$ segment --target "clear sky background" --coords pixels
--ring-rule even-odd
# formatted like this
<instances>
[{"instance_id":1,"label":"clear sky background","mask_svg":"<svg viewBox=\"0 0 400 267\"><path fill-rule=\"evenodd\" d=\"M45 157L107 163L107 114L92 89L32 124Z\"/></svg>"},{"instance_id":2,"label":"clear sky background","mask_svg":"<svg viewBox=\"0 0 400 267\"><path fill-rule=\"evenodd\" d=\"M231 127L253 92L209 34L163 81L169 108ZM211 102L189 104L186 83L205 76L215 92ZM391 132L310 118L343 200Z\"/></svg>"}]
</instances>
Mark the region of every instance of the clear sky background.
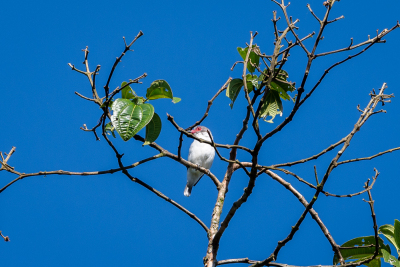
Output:
<instances>
[{"instance_id":1,"label":"clear sky background","mask_svg":"<svg viewBox=\"0 0 400 267\"><path fill-rule=\"evenodd\" d=\"M166 119L166 113L173 115L180 126L186 128L202 116L209 100L229 77L240 77L242 66L230 72L231 65L241 58L235 49L249 41L249 31L259 31L255 41L264 53L271 54L273 45L272 11L279 8L271 1L97 1L22 1L4 2L0 11L1 37L1 114L0 151L7 152L15 145L16 152L8 163L23 173L54 170L83 171L105 170L118 167L114 153L104 140L96 141L93 134L78 129L84 124L93 127L102 113L97 106L76 96L75 91L90 97L90 87L86 77L70 70L67 62L83 69L83 49L88 45L90 68L102 65L96 84L101 92L113 63L124 47L122 35L131 40L141 29L144 33L118 67L110 85L114 89L123 81L135 78L146 72L149 76L132 89L143 96L151 82L157 79L167 79L175 95L183 99L179 104L173 104L168 100L160 100L153 103L162 120L163 128L157 143L173 153L177 151L179 134ZM0 242L1 263L5 266L201 266L206 252L207 238L203 229L185 214L119 173L100 176L52 176L27 178L14 184L0 195L0 229L12 242ZM378 44L362 55L332 70L310 100L303 105L290 124L282 131L266 142L260 155L260 162L266 165L296 160L314 155L347 135L352 129L359 116L356 105L366 106L372 88L379 89L385 81L388 85L387 92L399 96L400 29L386 36L387 44ZM232 220L221 241L217 260L247 257L254 260L262 260L269 256L279 241L285 238L303 211L303 207L291 193L267 176L260 176L253 193ZM324 189L332 193L345 194L361 191L365 181L374 175L374 166L381 173L372 191L378 225L393 224L395 218L400 219L399 196L400 181L398 175L400 152L395 152L373 160L341 166L333 172ZM352 1L344 0L334 5L331 19L344 15L344 19L328 26L318 51L323 52L348 46L352 37L357 44L384 29L393 27L399 18L400 4L398 0L370 1ZM194 189L190 198L183 196L187 169L166 157L132 169L131 173L183 205L209 225L217 191L209 178L204 177ZM347 199L321 197L314 207L339 245L355 237L373 235L372 222L368 204L362 201L365 195ZM395 98L385 107L387 114L374 115L356 135L342 159L368 156L399 146L400 102ZM308 216L293 239L281 250L277 262L299 265L331 264L333 255L330 245L315 222ZM203 124L211 129L217 143L232 143L242 123L247 108L242 91L232 111L228 105L230 100L222 94L216 101ZM318 30L319 26L306 7L307 2L321 18L325 11L322 0L294 1L288 9L289 14L299 19L299 36ZM124 143L119 137L114 141L123 156L123 164L130 164L158 153L153 149L133 140ZM319 58L314 62L306 88L306 93L330 65L357 51ZM314 163L321 177L335 152L330 152L316 161L289 169L309 181L314 183L313 168ZM240 196L249 181L243 171L237 171L232 178L222 217ZM299 83L306 64L306 56L300 48L295 48L285 67L291 80ZM290 176L280 174L310 201L313 191ZM263 133L270 131L288 115L293 104L285 101L283 117L276 117L274 125L261 122ZM222 180L227 163L216 160L210 170ZM17 177L3 171L0 175L1 187ZM242 140L242 145L252 145L256 136L250 130ZM182 152L186 159L191 140L185 137ZM248 155L239 153L239 160L249 160ZM281 20L278 28L282 29L286 26ZM315 39L305 43L310 47ZM229 152L220 150L227 157Z\"/></svg>"}]
</instances>

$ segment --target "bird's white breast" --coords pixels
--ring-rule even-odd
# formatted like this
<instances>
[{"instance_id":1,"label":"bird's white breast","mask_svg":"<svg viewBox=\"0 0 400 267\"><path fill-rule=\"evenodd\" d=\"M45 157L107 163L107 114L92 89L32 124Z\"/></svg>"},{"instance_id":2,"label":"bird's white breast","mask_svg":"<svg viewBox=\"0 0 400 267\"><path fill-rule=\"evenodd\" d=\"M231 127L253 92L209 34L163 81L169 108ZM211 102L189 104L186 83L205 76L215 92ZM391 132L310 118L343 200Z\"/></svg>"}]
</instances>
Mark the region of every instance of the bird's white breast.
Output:
<instances>
[{"instance_id":1,"label":"bird's white breast","mask_svg":"<svg viewBox=\"0 0 400 267\"><path fill-rule=\"evenodd\" d=\"M214 149L211 145L207 144L198 142L200 141L194 140L191 145L189 151L189 155L188 160L193 163L201 166L208 169L210 168L213 162L213 160L215 156L215 151ZM211 141L208 135L208 133L196 133L195 136L199 138L207 141Z\"/></svg>"}]
</instances>

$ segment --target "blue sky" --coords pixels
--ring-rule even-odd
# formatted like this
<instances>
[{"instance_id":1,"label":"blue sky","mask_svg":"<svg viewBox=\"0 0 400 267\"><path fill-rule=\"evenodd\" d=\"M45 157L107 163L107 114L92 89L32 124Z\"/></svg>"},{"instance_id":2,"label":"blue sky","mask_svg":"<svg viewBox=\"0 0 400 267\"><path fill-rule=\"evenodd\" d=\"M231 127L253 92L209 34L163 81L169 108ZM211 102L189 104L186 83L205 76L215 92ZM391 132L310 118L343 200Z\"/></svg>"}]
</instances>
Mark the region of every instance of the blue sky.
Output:
<instances>
[{"instance_id":1,"label":"blue sky","mask_svg":"<svg viewBox=\"0 0 400 267\"><path fill-rule=\"evenodd\" d=\"M176 1L77 1L10 1L3 4L0 13L2 32L0 72L2 76L2 130L0 134L0 151L7 152L15 145L16 152L8 163L23 173L54 170L83 171L107 170L118 166L113 152L104 140L96 141L93 135L79 130L84 123L90 127L96 124L101 112L97 106L76 96L74 91L90 96L90 85L84 76L70 70L67 62L83 69L83 49L88 45L90 67L102 66L96 83L100 90L105 83L114 60L124 50L122 35L131 40L141 29L145 34L133 46L134 52L127 54L117 69L109 87L116 88L123 81L135 78L146 72L149 76L132 89L143 96L151 82L157 79L167 79L175 94L183 100L175 105L167 100L155 101L154 106L162 120L163 128L157 143L176 154L179 135L165 117L168 111L183 128L191 125L202 116L209 100L229 77L239 78L241 66L230 72L231 65L240 58L236 48L249 42L249 31L259 31L255 41L267 55L273 47L272 11L279 9L272 1L204 1L198 2ZM207 238L202 228L185 214L128 179L121 173L99 176L62 176L30 177L16 183L0 194L0 230L12 240L8 243L0 242L2 265L12 266L201 266L206 252ZM378 44L362 55L332 70L312 97L302 107L288 126L264 144L259 160L266 165L296 160L315 154L341 139L351 131L359 115L356 106L364 107L369 101L369 92L387 83L387 92L398 95L399 49L400 29L387 35L387 44ZM278 241L284 239L303 211L300 202L280 185L266 176L260 176L253 193L235 216L221 240L218 260L247 257L254 260L262 260L271 254ZM374 166L381 173L372 191L379 226L400 219L397 193L400 183L398 173L399 151L375 159L343 166L334 171L325 188L330 193L345 194L361 191L364 181L374 175ZM318 51L323 52L348 46L352 37L357 44L376 34L377 29L391 28L399 18L400 3L396 0L380 1L343 1L334 5L332 18L344 15L344 19L328 26ZM209 226L217 192L210 179L204 177L194 189L190 198L182 196L186 181L186 168L165 157L133 169L131 173L183 205ZM322 196L314 206L339 245L354 237L373 235L371 216L363 195L349 199L335 199ZM343 159L369 156L400 145L399 138L400 102L395 98L385 107L387 113L373 116L355 136ZM298 265L331 264L333 255L330 246L315 222L308 216L293 240L280 251L278 262ZM242 92L231 111L228 98L222 95L216 100L204 125L211 129L216 142L225 144L232 143L244 117L246 103ZM124 143L118 136L114 144L124 154L123 163L129 164L156 154L155 150L132 140ZM299 36L318 30L318 22L311 16L304 1L293 1L288 10L289 14L299 19ZM309 181L314 183L313 164L321 175L336 152L330 152L316 161L289 169ZM298 48L293 50L286 66L290 80L299 83L306 65L306 55ZM313 65L306 91L317 81L326 68L355 51L318 58ZM222 217L239 197L248 181L243 171L238 171L232 178ZM281 175L310 201L313 191L289 176ZM276 117L274 125L261 122L263 133L270 131L288 115L292 105L285 101L283 117ZM226 168L226 163L216 160L210 170L222 180ZM325 10L322 1L310 0L311 8L322 17ZM251 146L256 136L248 131L241 144ZM16 177L3 171L0 175L2 186ZM186 138L183 144L183 155L186 159L191 140ZM242 161L250 160L246 154L238 154ZM312 46L313 39L305 44Z\"/></svg>"}]
</instances>

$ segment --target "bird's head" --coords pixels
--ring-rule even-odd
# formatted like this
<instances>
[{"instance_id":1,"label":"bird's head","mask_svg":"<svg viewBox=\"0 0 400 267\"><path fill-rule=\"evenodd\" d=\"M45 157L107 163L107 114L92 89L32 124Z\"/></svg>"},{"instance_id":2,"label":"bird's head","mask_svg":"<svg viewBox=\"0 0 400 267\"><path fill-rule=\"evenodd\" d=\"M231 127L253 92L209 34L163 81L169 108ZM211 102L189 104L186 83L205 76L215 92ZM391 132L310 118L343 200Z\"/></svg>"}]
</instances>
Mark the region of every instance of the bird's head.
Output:
<instances>
[{"instance_id":1,"label":"bird's head","mask_svg":"<svg viewBox=\"0 0 400 267\"><path fill-rule=\"evenodd\" d=\"M200 138L201 136L202 138L202 136L207 138L208 140L209 138L208 131L211 135L211 132L207 127L203 126L196 126L192 131L191 129L191 133Z\"/></svg>"}]
</instances>

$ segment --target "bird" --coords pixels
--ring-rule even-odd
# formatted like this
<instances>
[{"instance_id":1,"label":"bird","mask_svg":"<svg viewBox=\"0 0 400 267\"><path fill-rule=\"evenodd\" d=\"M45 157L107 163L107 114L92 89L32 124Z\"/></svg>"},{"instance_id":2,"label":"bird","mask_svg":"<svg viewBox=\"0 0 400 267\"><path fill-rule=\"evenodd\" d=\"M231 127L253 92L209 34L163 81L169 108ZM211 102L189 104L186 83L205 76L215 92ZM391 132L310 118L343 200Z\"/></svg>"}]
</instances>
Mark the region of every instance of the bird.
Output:
<instances>
[{"instance_id":1,"label":"bird","mask_svg":"<svg viewBox=\"0 0 400 267\"><path fill-rule=\"evenodd\" d=\"M211 168L215 155L215 150L211 145L204 143L199 142L198 140L194 140L191 145L189 149L188 161L199 166L207 169ZM183 194L187 197L191 196L192 187L195 186L205 173L199 171L194 168L189 167L187 170L187 183ZM212 139L211 131L207 127L203 126L197 126L190 132L196 137L203 140L211 142L210 135Z\"/></svg>"}]
</instances>

